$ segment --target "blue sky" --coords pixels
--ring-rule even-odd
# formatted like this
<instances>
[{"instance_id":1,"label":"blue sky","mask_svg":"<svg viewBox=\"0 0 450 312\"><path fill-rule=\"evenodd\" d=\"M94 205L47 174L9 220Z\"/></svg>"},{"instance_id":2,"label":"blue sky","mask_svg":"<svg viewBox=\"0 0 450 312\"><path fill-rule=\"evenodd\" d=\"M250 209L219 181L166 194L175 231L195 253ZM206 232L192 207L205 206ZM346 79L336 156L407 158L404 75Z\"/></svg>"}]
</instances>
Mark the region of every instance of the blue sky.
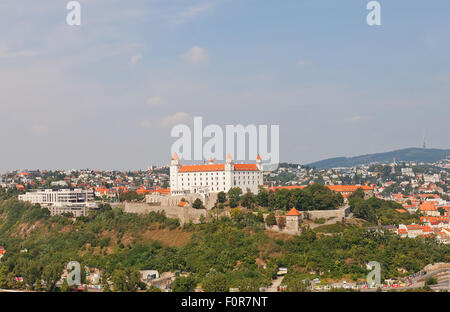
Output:
<instances>
[{"instance_id":1,"label":"blue sky","mask_svg":"<svg viewBox=\"0 0 450 312\"><path fill-rule=\"evenodd\" d=\"M0 3L0 135L3 147L0 157L0 171L22 168L59 168L134 169L168 162L171 144L170 129L175 124L189 122L193 116L202 116L204 124L280 124L280 160L305 163L330 157L358 155L420 145L425 130L429 147L449 148L450 122L450 3L444 0L426 1L381 1L382 27L369 27L366 23L366 0L333 1L311 0L258 1L254 0L175 0L154 1L81 0L82 23L81 27L70 27L65 24L67 0L5 0Z\"/></svg>"}]
</instances>

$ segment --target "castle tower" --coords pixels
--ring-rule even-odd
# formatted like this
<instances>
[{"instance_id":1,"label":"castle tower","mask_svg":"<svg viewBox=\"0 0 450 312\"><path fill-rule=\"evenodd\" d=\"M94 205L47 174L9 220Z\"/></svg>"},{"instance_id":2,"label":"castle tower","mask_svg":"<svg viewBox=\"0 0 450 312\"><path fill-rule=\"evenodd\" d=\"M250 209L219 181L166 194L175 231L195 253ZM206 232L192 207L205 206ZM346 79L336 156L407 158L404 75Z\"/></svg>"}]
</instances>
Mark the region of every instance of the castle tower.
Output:
<instances>
[{"instance_id":1,"label":"castle tower","mask_svg":"<svg viewBox=\"0 0 450 312\"><path fill-rule=\"evenodd\" d=\"M180 165L179 158L177 154L176 152L171 159L170 170L170 183L171 193L176 192L178 189L178 173Z\"/></svg>"},{"instance_id":2,"label":"castle tower","mask_svg":"<svg viewBox=\"0 0 450 312\"><path fill-rule=\"evenodd\" d=\"M261 156L258 154L257 156L256 163L258 170L263 171L262 162Z\"/></svg>"},{"instance_id":3,"label":"castle tower","mask_svg":"<svg viewBox=\"0 0 450 312\"><path fill-rule=\"evenodd\" d=\"M228 188L234 187L234 179L233 177L234 165L230 154L228 154L225 164L225 173L224 171L225 179L225 183L226 189L230 189Z\"/></svg>"},{"instance_id":4,"label":"castle tower","mask_svg":"<svg viewBox=\"0 0 450 312\"><path fill-rule=\"evenodd\" d=\"M302 221L302 217L300 212L297 209L293 208L286 214L286 230L292 232L300 232L300 225Z\"/></svg>"}]
</instances>

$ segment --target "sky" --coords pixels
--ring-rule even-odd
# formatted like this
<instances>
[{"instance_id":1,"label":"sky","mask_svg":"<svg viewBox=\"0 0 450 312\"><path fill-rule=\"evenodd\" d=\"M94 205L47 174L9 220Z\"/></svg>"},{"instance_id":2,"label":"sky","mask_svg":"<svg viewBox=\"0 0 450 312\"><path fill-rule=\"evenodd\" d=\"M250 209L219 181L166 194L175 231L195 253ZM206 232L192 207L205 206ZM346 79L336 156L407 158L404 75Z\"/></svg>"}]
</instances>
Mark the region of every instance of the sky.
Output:
<instances>
[{"instance_id":1,"label":"sky","mask_svg":"<svg viewBox=\"0 0 450 312\"><path fill-rule=\"evenodd\" d=\"M262 0L81 0L81 26L67 26L66 0L1 0L0 9L0 171L19 169L144 169L151 165L164 165L170 162L170 149L175 140L170 135L171 128L176 124L190 123L195 116L202 116L204 125L280 125L280 160L303 164L331 157L350 156L421 146L424 134L429 148L450 148L450 2L446 0L411 0L381 1L381 26L369 26L366 22L368 0Z\"/></svg>"}]
</instances>

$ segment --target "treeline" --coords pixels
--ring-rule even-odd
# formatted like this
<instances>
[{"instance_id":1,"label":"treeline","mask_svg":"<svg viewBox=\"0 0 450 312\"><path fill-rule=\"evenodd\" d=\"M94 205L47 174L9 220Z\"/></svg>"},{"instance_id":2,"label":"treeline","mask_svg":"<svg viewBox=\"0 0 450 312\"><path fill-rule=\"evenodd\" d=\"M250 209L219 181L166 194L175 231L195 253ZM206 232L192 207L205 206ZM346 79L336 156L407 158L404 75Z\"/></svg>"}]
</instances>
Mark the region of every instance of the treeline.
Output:
<instances>
[{"instance_id":1,"label":"treeline","mask_svg":"<svg viewBox=\"0 0 450 312\"><path fill-rule=\"evenodd\" d=\"M242 194L241 188L231 188L226 195L224 192L218 193L218 199L215 207L224 208L228 200L228 205L232 208L236 207L240 205L247 208L263 207L269 210L289 210L294 207L298 210L302 211L313 210L331 210L336 209L343 205L344 201L341 194L333 191L320 184L313 184L302 189L281 189L274 192L265 189L261 187L256 195L247 190L246 194Z\"/></svg>"},{"instance_id":2,"label":"treeline","mask_svg":"<svg viewBox=\"0 0 450 312\"><path fill-rule=\"evenodd\" d=\"M123 191L125 192L121 192L119 196L119 200L122 202L126 201L130 202L135 201L141 201L145 199L145 195L143 194L139 194L135 191Z\"/></svg>"},{"instance_id":3,"label":"treeline","mask_svg":"<svg viewBox=\"0 0 450 312\"><path fill-rule=\"evenodd\" d=\"M219 191L215 208L222 209L226 207L234 208L240 206L251 209L261 207L270 210L289 210L293 207L301 211L312 210L331 210L336 209L343 205L344 201L341 194L333 191L320 184L316 183L301 189L282 189L275 191L269 191L260 186L257 194L253 194L248 188L244 194L239 187L231 188L227 193ZM134 191L127 191L120 194L119 201L139 201L143 200L145 196ZM204 209L204 204L199 198L192 203L192 207L198 209Z\"/></svg>"},{"instance_id":4,"label":"treeline","mask_svg":"<svg viewBox=\"0 0 450 312\"><path fill-rule=\"evenodd\" d=\"M11 188L5 189L1 187L0 188L0 201L5 200L11 198L17 198L18 195L24 193L24 191L21 191L15 188Z\"/></svg>"},{"instance_id":5,"label":"treeline","mask_svg":"<svg viewBox=\"0 0 450 312\"><path fill-rule=\"evenodd\" d=\"M352 196L349 201L350 203L350 208L355 217L363 219L375 225L389 225L396 224L394 225L417 223L420 221L420 217L417 213L413 214L406 212L400 212L395 209L404 209L402 205L393 201L388 201L373 197L365 200L361 197L356 196Z\"/></svg>"}]
</instances>

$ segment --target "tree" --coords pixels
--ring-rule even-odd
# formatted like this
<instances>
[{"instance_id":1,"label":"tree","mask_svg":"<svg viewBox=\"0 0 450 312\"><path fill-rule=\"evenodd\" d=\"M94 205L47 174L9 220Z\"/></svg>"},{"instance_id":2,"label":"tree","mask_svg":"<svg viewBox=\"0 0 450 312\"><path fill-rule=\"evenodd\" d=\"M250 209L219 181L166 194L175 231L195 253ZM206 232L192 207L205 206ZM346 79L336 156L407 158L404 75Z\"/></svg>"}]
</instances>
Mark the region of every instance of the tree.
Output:
<instances>
[{"instance_id":1,"label":"tree","mask_svg":"<svg viewBox=\"0 0 450 312\"><path fill-rule=\"evenodd\" d=\"M70 290L70 288L68 284L67 279L64 279L61 287L61 292L69 292Z\"/></svg>"},{"instance_id":2,"label":"tree","mask_svg":"<svg viewBox=\"0 0 450 312\"><path fill-rule=\"evenodd\" d=\"M230 208L234 208L238 206L239 202L240 201L235 200L234 198L230 198L229 200L229 204Z\"/></svg>"},{"instance_id":3,"label":"tree","mask_svg":"<svg viewBox=\"0 0 450 312\"><path fill-rule=\"evenodd\" d=\"M8 279L9 272L8 267L5 265L0 265L0 288L5 289L10 288L9 277Z\"/></svg>"},{"instance_id":4,"label":"tree","mask_svg":"<svg viewBox=\"0 0 450 312\"><path fill-rule=\"evenodd\" d=\"M24 268L23 275L24 282L28 285L30 289L34 290L35 284L40 278L41 277L42 267L41 267L36 263L30 261L25 269Z\"/></svg>"},{"instance_id":5,"label":"tree","mask_svg":"<svg viewBox=\"0 0 450 312\"><path fill-rule=\"evenodd\" d=\"M243 211L241 211L241 209L237 207L231 209L230 212L231 219L237 222L241 221L243 219L244 215Z\"/></svg>"},{"instance_id":6,"label":"tree","mask_svg":"<svg viewBox=\"0 0 450 312\"><path fill-rule=\"evenodd\" d=\"M436 277L432 277L432 276L428 278L427 279L425 285L429 286L432 285L436 285L438 283Z\"/></svg>"},{"instance_id":7,"label":"tree","mask_svg":"<svg viewBox=\"0 0 450 312\"><path fill-rule=\"evenodd\" d=\"M218 193L217 196L217 200L218 202L223 204L224 203L227 201L227 197L225 192L222 191Z\"/></svg>"},{"instance_id":8,"label":"tree","mask_svg":"<svg viewBox=\"0 0 450 312\"><path fill-rule=\"evenodd\" d=\"M119 292L124 292L128 291L127 281L127 277L125 271L121 269L117 269L119 270L114 270L111 276L111 280L113 284L114 290L114 291Z\"/></svg>"},{"instance_id":9,"label":"tree","mask_svg":"<svg viewBox=\"0 0 450 312\"><path fill-rule=\"evenodd\" d=\"M248 190L247 188L247 192L243 195L242 200L242 204L244 207L249 208L249 209L253 207L255 202L254 195L249 188Z\"/></svg>"},{"instance_id":10,"label":"tree","mask_svg":"<svg viewBox=\"0 0 450 312\"><path fill-rule=\"evenodd\" d=\"M144 196L139 194L135 191L124 191L119 195L119 199L121 202L126 201L136 201L141 200L145 197Z\"/></svg>"},{"instance_id":11,"label":"tree","mask_svg":"<svg viewBox=\"0 0 450 312\"><path fill-rule=\"evenodd\" d=\"M269 226L273 226L277 224L276 218L274 214L274 213L271 212L266 218L266 220L265 220L267 225Z\"/></svg>"},{"instance_id":12,"label":"tree","mask_svg":"<svg viewBox=\"0 0 450 312\"><path fill-rule=\"evenodd\" d=\"M197 280L191 275L190 275L186 277L177 277L174 282L173 287L173 291L176 292L193 292L197 284Z\"/></svg>"},{"instance_id":13,"label":"tree","mask_svg":"<svg viewBox=\"0 0 450 312\"><path fill-rule=\"evenodd\" d=\"M55 290L57 281L60 279L62 271L62 267L58 264L54 263L50 263L44 267L42 274L42 278L46 283L47 287L47 291L52 292L56 291Z\"/></svg>"},{"instance_id":14,"label":"tree","mask_svg":"<svg viewBox=\"0 0 450 312\"><path fill-rule=\"evenodd\" d=\"M96 211L108 211L112 210L112 208L109 203L101 203L97 206L100 208Z\"/></svg>"},{"instance_id":15,"label":"tree","mask_svg":"<svg viewBox=\"0 0 450 312\"><path fill-rule=\"evenodd\" d=\"M245 279L238 280L236 283L238 287L239 291L244 292L258 292L260 287L260 284L258 280L254 278L243 278Z\"/></svg>"},{"instance_id":16,"label":"tree","mask_svg":"<svg viewBox=\"0 0 450 312\"><path fill-rule=\"evenodd\" d=\"M196 198L192 205L193 208L198 209L203 209L205 208L201 199L197 198L197 200Z\"/></svg>"},{"instance_id":17,"label":"tree","mask_svg":"<svg viewBox=\"0 0 450 312\"><path fill-rule=\"evenodd\" d=\"M374 224L388 225L397 224L409 224L419 222L419 218L417 214L401 213L395 210L403 208L401 204L391 201L387 201L373 197L366 200L359 198L354 198L350 199L350 207L355 217L361 218Z\"/></svg>"},{"instance_id":18,"label":"tree","mask_svg":"<svg viewBox=\"0 0 450 312\"><path fill-rule=\"evenodd\" d=\"M109 284L106 282L103 287L103 292L111 292L111 290Z\"/></svg>"},{"instance_id":19,"label":"tree","mask_svg":"<svg viewBox=\"0 0 450 312\"><path fill-rule=\"evenodd\" d=\"M306 280L301 276L287 275L283 281L286 285L289 292L304 292L308 291L307 287L309 286L309 282Z\"/></svg>"},{"instance_id":20,"label":"tree","mask_svg":"<svg viewBox=\"0 0 450 312\"><path fill-rule=\"evenodd\" d=\"M125 292L133 292L140 288L144 288L144 286L140 279L140 274L138 271L134 271L130 269L116 269L112 274L111 279L113 283L114 287L114 291Z\"/></svg>"},{"instance_id":21,"label":"tree","mask_svg":"<svg viewBox=\"0 0 450 312\"><path fill-rule=\"evenodd\" d=\"M278 220L278 226L281 230L282 229L286 226L286 218L284 217L279 217Z\"/></svg>"},{"instance_id":22,"label":"tree","mask_svg":"<svg viewBox=\"0 0 450 312\"><path fill-rule=\"evenodd\" d=\"M257 204L262 207L268 207L269 203L269 194L267 190L266 190L261 186L259 186L258 194L257 194L255 199Z\"/></svg>"},{"instance_id":23,"label":"tree","mask_svg":"<svg viewBox=\"0 0 450 312\"><path fill-rule=\"evenodd\" d=\"M213 272L215 273L210 273L204 280L202 284L202 287L205 291L210 292L224 292L228 291L230 287L228 281L224 273Z\"/></svg>"},{"instance_id":24,"label":"tree","mask_svg":"<svg viewBox=\"0 0 450 312\"><path fill-rule=\"evenodd\" d=\"M363 219L372 223L377 224L377 218L376 214L375 209L371 206L365 201L362 199L357 198L350 200L350 203L351 209L355 217Z\"/></svg>"},{"instance_id":25,"label":"tree","mask_svg":"<svg viewBox=\"0 0 450 312\"><path fill-rule=\"evenodd\" d=\"M230 207L233 208L237 206L239 204L240 200L240 196L242 193L242 192L241 188L237 187L233 187L235 188L230 188L230 190L228 192L228 196L230 203Z\"/></svg>"},{"instance_id":26,"label":"tree","mask_svg":"<svg viewBox=\"0 0 450 312\"><path fill-rule=\"evenodd\" d=\"M362 188L358 188L354 193L350 195L349 199L356 198L364 199L365 195L363 190Z\"/></svg>"}]
</instances>

